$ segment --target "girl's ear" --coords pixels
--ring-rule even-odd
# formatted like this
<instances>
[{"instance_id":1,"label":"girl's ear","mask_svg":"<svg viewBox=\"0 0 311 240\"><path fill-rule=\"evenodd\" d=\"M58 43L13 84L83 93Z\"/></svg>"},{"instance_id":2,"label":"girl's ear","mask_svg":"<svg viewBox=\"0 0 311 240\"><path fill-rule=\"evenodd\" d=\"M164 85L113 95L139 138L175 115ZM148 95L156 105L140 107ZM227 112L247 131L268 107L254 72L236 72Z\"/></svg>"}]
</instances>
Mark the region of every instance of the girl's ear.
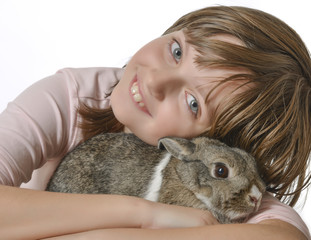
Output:
<instances>
[{"instance_id":1,"label":"girl's ear","mask_svg":"<svg viewBox=\"0 0 311 240\"><path fill-rule=\"evenodd\" d=\"M177 158L181 160L189 160L189 155L193 154L196 148L196 145L191 141L183 138L169 137L164 137L166 138L161 138L158 142L158 148L161 149L165 149L172 155Z\"/></svg>"}]
</instances>

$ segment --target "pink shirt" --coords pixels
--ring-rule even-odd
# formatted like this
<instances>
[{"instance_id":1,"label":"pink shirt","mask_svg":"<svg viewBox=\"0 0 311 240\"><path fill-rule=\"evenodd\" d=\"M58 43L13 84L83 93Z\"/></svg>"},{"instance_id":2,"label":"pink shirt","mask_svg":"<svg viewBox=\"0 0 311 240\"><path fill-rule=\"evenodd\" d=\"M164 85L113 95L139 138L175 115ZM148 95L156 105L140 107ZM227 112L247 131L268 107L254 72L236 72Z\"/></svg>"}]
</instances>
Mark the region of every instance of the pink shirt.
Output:
<instances>
[{"instance_id":1,"label":"pink shirt","mask_svg":"<svg viewBox=\"0 0 311 240\"><path fill-rule=\"evenodd\" d=\"M87 105L99 108L107 108L109 105L109 98L105 95L122 75L123 70L115 68L82 68L80 69L64 69L59 71L54 75L46 78L36 83L27 89L11 103L9 103L7 109L0 114L0 184L15 186L20 186L40 190L44 190L49 179L53 173L59 162L67 152L71 151L81 140L81 130L76 126L79 119L76 110L80 102L86 103ZM257 223L263 220L270 219L279 219L289 223L295 226L311 239L308 229L298 214L290 207L280 202L275 198L268 194L263 197L263 202L258 212L248 220L248 223Z\"/></svg>"}]
</instances>

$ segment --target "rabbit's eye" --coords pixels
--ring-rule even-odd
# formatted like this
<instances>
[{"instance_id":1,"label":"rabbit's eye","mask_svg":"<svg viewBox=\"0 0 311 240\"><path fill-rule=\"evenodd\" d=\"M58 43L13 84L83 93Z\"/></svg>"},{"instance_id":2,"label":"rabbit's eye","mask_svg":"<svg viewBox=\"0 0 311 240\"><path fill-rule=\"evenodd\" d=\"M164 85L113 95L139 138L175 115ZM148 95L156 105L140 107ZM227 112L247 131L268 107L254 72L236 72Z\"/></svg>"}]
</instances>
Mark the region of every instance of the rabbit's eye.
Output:
<instances>
[{"instance_id":1,"label":"rabbit's eye","mask_svg":"<svg viewBox=\"0 0 311 240\"><path fill-rule=\"evenodd\" d=\"M229 174L229 170L228 169L225 165L221 163L217 163L214 170L214 174L216 178L227 178Z\"/></svg>"}]
</instances>

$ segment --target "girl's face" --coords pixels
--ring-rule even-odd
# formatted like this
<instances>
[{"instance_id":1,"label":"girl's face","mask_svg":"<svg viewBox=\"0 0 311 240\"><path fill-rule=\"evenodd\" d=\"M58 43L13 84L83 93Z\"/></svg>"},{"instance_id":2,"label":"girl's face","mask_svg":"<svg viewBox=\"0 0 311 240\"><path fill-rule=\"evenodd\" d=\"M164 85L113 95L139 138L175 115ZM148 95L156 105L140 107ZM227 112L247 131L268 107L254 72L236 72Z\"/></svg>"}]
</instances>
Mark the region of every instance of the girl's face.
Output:
<instances>
[{"instance_id":1,"label":"girl's face","mask_svg":"<svg viewBox=\"0 0 311 240\"><path fill-rule=\"evenodd\" d=\"M159 138L167 136L190 138L197 136L204 132L210 125L215 112L216 107L228 101L227 97L240 92L242 88L237 91L234 91L238 85L234 82L226 83L214 90L206 102L206 97L209 91L219 83L219 81L234 74L241 73L241 71L210 68L198 68L194 61L197 53L193 47L185 41L185 37L182 31L178 31L161 37L152 41L139 50L131 59L127 65L123 77L114 89L111 96L111 106L116 117L121 123L125 125L125 131L134 133L138 137L149 144L156 145ZM241 44L238 40L228 36L215 36L221 40Z\"/></svg>"}]
</instances>

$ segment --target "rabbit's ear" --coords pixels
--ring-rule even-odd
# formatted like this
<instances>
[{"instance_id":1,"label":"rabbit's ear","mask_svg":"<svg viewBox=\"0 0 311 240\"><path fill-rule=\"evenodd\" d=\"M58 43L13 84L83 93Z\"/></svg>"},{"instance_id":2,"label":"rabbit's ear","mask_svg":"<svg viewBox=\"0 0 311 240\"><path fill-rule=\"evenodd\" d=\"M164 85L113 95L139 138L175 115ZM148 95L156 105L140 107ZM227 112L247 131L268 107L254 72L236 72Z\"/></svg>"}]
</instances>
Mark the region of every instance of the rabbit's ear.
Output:
<instances>
[{"instance_id":1,"label":"rabbit's ear","mask_svg":"<svg viewBox=\"0 0 311 240\"><path fill-rule=\"evenodd\" d=\"M177 138L169 137L171 138L165 137L167 138L161 138L158 142L158 148L161 149L165 149L171 154L175 157L181 160L185 160L189 155L193 154L196 148L196 145L192 142L189 140L182 138Z\"/></svg>"}]
</instances>

